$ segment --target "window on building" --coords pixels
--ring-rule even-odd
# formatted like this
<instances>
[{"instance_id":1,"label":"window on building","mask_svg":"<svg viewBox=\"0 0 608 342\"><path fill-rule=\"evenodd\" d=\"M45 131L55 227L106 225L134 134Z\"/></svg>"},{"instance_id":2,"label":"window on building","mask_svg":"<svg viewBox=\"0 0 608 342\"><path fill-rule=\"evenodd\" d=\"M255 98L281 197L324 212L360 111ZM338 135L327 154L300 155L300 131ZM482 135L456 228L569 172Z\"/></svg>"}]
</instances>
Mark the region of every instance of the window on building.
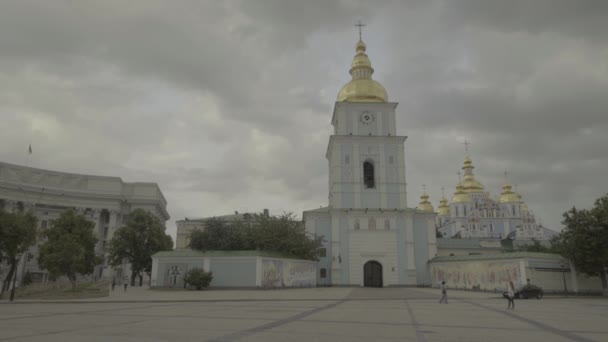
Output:
<instances>
[{"instance_id":1,"label":"window on building","mask_svg":"<svg viewBox=\"0 0 608 342\"><path fill-rule=\"evenodd\" d=\"M512 206L512 212L513 216L517 215L515 213L515 206Z\"/></svg>"},{"instance_id":2,"label":"window on building","mask_svg":"<svg viewBox=\"0 0 608 342\"><path fill-rule=\"evenodd\" d=\"M373 166L372 162L366 160L363 164L363 176L364 180L365 188L374 188L375 186L374 166Z\"/></svg>"},{"instance_id":3,"label":"window on building","mask_svg":"<svg viewBox=\"0 0 608 342\"><path fill-rule=\"evenodd\" d=\"M107 237L108 231L108 226L105 226L104 228L104 232L103 234L104 238Z\"/></svg>"},{"instance_id":4,"label":"window on building","mask_svg":"<svg viewBox=\"0 0 608 342\"><path fill-rule=\"evenodd\" d=\"M389 156L389 164L393 164L394 162L394 157L393 156Z\"/></svg>"},{"instance_id":5,"label":"window on building","mask_svg":"<svg viewBox=\"0 0 608 342\"><path fill-rule=\"evenodd\" d=\"M346 155L345 158L345 164L349 164L350 163L350 159L349 155Z\"/></svg>"},{"instance_id":6,"label":"window on building","mask_svg":"<svg viewBox=\"0 0 608 342\"><path fill-rule=\"evenodd\" d=\"M369 230L376 230L376 222L374 218L369 218L368 222L368 226Z\"/></svg>"},{"instance_id":7,"label":"window on building","mask_svg":"<svg viewBox=\"0 0 608 342\"><path fill-rule=\"evenodd\" d=\"M493 234L494 230L494 227L492 223L489 224L490 229L490 233L491 231Z\"/></svg>"},{"instance_id":8,"label":"window on building","mask_svg":"<svg viewBox=\"0 0 608 342\"><path fill-rule=\"evenodd\" d=\"M319 251L319 256L322 257L326 257L326 248L321 248Z\"/></svg>"},{"instance_id":9,"label":"window on building","mask_svg":"<svg viewBox=\"0 0 608 342\"><path fill-rule=\"evenodd\" d=\"M387 219L385 219L384 224L385 230L390 230L390 221Z\"/></svg>"},{"instance_id":10,"label":"window on building","mask_svg":"<svg viewBox=\"0 0 608 342\"><path fill-rule=\"evenodd\" d=\"M459 216L459 208L457 207L455 208L456 212L456 216Z\"/></svg>"},{"instance_id":11,"label":"window on building","mask_svg":"<svg viewBox=\"0 0 608 342\"><path fill-rule=\"evenodd\" d=\"M320 278L324 278L323 279L327 277L327 270L325 268L321 268L320 271Z\"/></svg>"},{"instance_id":12,"label":"window on building","mask_svg":"<svg viewBox=\"0 0 608 342\"><path fill-rule=\"evenodd\" d=\"M354 225L354 229L357 230L361 229L360 228L360 223L358 219L355 219Z\"/></svg>"}]
</instances>

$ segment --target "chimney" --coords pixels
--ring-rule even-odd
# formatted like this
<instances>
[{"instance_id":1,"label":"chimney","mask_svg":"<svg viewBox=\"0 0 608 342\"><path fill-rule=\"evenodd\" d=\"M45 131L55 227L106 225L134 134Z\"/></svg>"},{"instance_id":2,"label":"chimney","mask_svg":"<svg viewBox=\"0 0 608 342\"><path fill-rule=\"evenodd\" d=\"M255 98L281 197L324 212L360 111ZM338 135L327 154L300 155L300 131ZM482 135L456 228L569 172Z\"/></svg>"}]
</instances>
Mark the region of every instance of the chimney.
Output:
<instances>
[{"instance_id":1,"label":"chimney","mask_svg":"<svg viewBox=\"0 0 608 342\"><path fill-rule=\"evenodd\" d=\"M267 209L263 209L264 216L268 217L269 215L269 210Z\"/></svg>"}]
</instances>

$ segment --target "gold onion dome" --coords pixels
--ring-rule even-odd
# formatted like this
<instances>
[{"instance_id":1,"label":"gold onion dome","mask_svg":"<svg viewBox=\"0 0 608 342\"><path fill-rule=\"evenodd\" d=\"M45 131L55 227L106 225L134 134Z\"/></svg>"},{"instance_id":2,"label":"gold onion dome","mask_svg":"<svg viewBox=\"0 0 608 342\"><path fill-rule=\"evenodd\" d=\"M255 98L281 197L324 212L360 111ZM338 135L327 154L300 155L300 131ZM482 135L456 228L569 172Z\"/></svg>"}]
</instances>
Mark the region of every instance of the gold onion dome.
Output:
<instances>
[{"instance_id":1,"label":"gold onion dome","mask_svg":"<svg viewBox=\"0 0 608 342\"><path fill-rule=\"evenodd\" d=\"M456 187L456 193L455 191L454 196L452 199L452 203L468 203L472 202L472 200L470 196L469 196L467 192L465 192L463 186L459 183Z\"/></svg>"},{"instance_id":2,"label":"gold onion dome","mask_svg":"<svg viewBox=\"0 0 608 342\"><path fill-rule=\"evenodd\" d=\"M434 209L431 203L428 201L429 197L427 193L425 192L423 192L423 193L420 198L421 198L421 201L418 206L417 209L425 211L434 212Z\"/></svg>"},{"instance_id":3,"label":"gold onion dome","mask_svg":"<svg viewBox=\"0 0 608 342\"><path fill-rule=\"evenodd\" d=\"M465 158L464 164L462 168L464 171L464 175L463 180L459 183L462 185L463 189L466 193L479 192L484 192L484 186L478 181L475 178L472 171L474 168L471 158L467 155Z\"/></svg>"},{"instance_id":4,"label":"gold onion dome","mask_svg":"<svg viewBox=\"0 0 608 342\"><path fill-rule=\"evenodd\" d=\"M440 205L438 207L438 212L436 212L440 215L449 215L450 212L449 207L447 204L448 200L444 197L443 195L440 201Z\"/></svg>"},{"instance_id":5,"label":"gold onion dome","mask_svg":"<svg viewBox=\"0 0 608 342\"><path fill-rule=\"evenodd\" d=\"M371 63L366 53L366 46L364 42L359 40L356 45L356 53L352 61L350 72L352 80L342 87L337 97L338 102L388 102L388 95L384 87L379 83L371 78L374 70L371 66Z\"/></svg>"},{"instance_id":6,"label":"gold onion dome","mask_svg":"<svg viewBox=\"0 0 608 342\"><path fill-rule=\"evenodd\" d=\"M517 203L521 201L521 196L517 193L512 191L512 187L508 182L503 185L501 195L499 201L501 203Z\"/></svg>"}]
</instances>

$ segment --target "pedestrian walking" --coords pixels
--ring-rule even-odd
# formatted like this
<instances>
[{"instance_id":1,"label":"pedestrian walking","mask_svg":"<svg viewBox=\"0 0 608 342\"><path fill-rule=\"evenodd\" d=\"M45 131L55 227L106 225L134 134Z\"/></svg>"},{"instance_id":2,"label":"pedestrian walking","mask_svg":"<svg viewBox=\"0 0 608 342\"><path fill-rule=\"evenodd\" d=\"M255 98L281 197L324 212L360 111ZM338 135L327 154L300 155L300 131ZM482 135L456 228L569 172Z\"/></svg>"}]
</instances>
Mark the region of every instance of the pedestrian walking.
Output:
<instances>
[{"instance_id":1,"label":"pedestrian walking","mask_svg":"<svg viewBox=\"0 0 608 342\"><path fill-rule=\"evenodd\" d=\"M116 284L116 280L114 276L111 286L112 291L114 291Z\"/></svg>"},{"instance_id":2,"label":"pedestrian walking","mask_svg":"<svg viewBox=\"0 0 608 342\"><path fill-rule=\"evenodd\" d=\"M440 285L442 296L439 302L440 304L443 303L448 304L447 291L447 287L445 281L442 281Z\"/></svg>"},{"instance_id":3,"label":"pedestrian walking","mask_svg":"<svg viewBox=\"0 0 608 342\"><path fill-rule=\"evenodd\" d=\"M124 279L124 285L123 283L124 288L124 292L126 292L128 284L129 277L127 276L125 276Z\"/></svg>"},{"instance_id":4,"label":"pedestrian walking","mask_svg":"<svg viewBox=\"0 0 608 342\"><path fill-rule=\"evenodd\" d=\"M514 310L514 299L515 295L514 286L512 281L509 281L508 286L508 309L510 309Z\"/></svg>"}]
</instances>

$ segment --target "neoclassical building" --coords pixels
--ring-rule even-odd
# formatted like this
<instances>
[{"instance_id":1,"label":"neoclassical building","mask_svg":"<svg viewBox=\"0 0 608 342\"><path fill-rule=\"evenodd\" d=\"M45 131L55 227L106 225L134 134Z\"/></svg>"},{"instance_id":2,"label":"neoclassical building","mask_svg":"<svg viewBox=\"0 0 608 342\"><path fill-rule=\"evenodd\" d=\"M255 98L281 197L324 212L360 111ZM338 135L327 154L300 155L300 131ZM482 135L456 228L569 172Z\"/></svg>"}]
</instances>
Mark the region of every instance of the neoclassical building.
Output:
<instances>
[{"instance_id":1,"label":"neoclassical building","mask_svg":"<svg viewBox=\"0 0 608 342\"><path fill-rule=\"evenodd\" d=\"M492 198L481 182L476 179L473 172L474 167L471 159L467 154L462 167L464 173L463 178L456 186L456 190L450 203L443 194L437 210L436 225L439 233L446 238L504 238L509 237L519 240L548 240L557 233L538 224L536 217L523 200L521 195L513 189L512 185L506 179L499 197ZM429 200L429 196L424 192L421 197L418 209L430 212L435 211Z\"/></svg>"},{"instance_id":2,"label":"neoclassical building","mask_svg":"<svg viewBox=\"0 0 608 342\"><path fill-rule=\"evenodd\" d=\"M166 209L167 203L157 183L138 182L130 183L123 182L122 178L68 173L34 168L0 162L0 206L6 210L32 209L38 219L38 229L43 230L49 227L52 220L58 218L61 213L68 209L74 209L95 223L95 230L98 240L96 251L98 255L106 255L106 247L113 235L114 231L125 223L127 214L134 209L141 208L153 213L164 223L170 218ZM38 243L28 251L21 260L18 270L18 280L25 271L30 273L34 281L45 282L49 274L37 266ZM125 274L130 276L129 264L125 264L115 269L105 264L97 267L93 275L94 279L115 277L120 278Z\"/></svg>"},{"instance_id":3,"label":"neoclassical building","mask_svg":"<svg viewBox=\"0 0 608 342\"><path fill-rule=\"evenodd\" d=\"M396 130L396 113L397 103L389 101L385 88L371 77L374 71L366 51L366 45L359 39L350 70L352 78L339 92L331 121L335 132L330 136L326 154L329 170L329 203L327 207L302 212L307 231L324 236L324 253L319 261L318 272L318 285L396 286L403 285L429 284L431 280L427 262L436 255L435 213L407 207L404 150L406 136L400 136Z\"/></svg>"}]
</instances>

